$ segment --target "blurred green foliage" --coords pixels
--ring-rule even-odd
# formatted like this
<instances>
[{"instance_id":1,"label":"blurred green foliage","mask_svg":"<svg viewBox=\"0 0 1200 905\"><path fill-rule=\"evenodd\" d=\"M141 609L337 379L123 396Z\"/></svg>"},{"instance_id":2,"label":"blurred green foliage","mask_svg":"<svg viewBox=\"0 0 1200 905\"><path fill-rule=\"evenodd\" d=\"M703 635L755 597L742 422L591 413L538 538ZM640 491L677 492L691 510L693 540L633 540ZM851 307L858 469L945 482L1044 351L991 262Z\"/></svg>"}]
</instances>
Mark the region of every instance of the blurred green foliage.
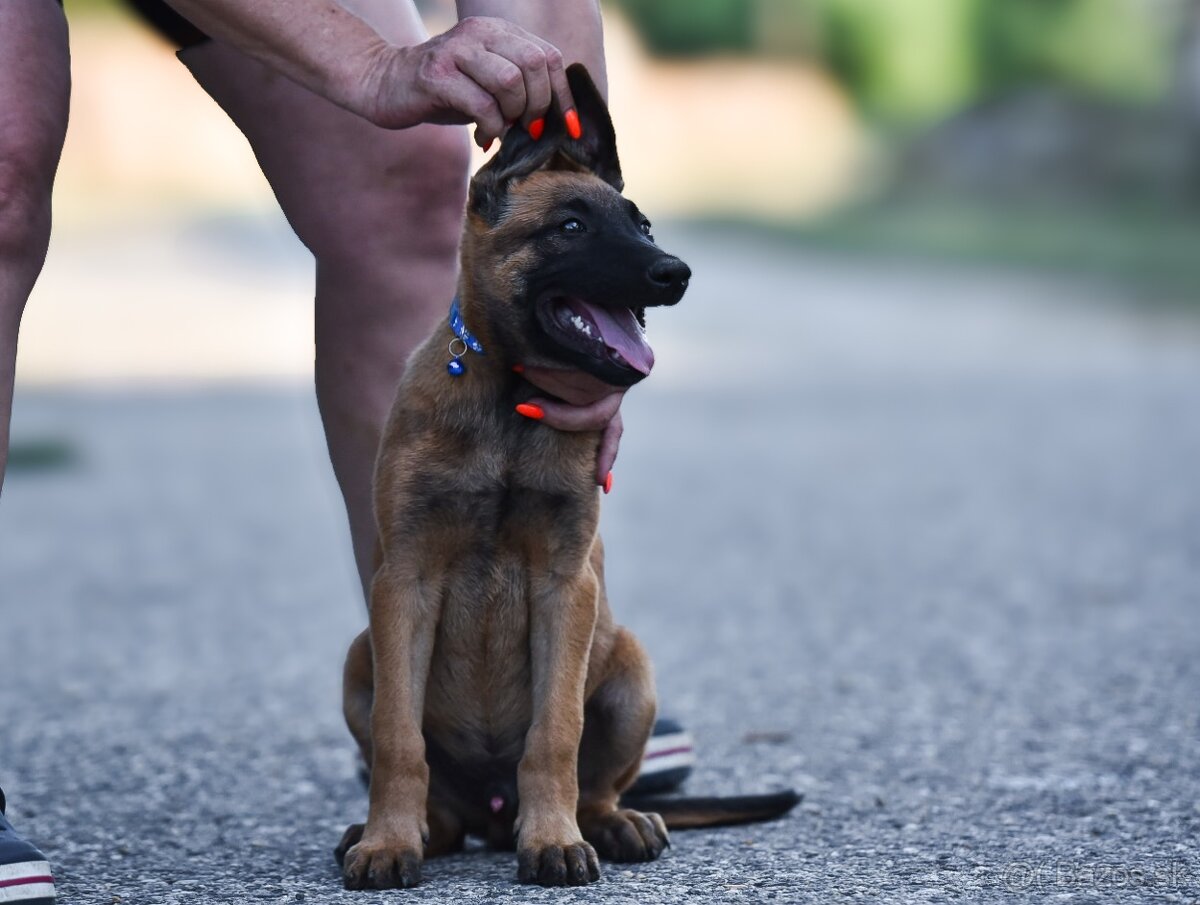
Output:
<instances>
[{"instance_id":1,"label":"blurred green foliage","mask_svg":"<svg viewBox=\"0 0 1200 905\"><path fill-rule=\"evenodd\" d=\"M1071 84L1091 93L1125 101L1141 101L1159 97L1169 83L1175 48L1171 46L1172 25L1171 4L1141 0L1008 0L979 3L975 29L980 71L989 89L1006 88L1016 84L1046 81Z\"/></svg>"},{"instance_id":2,"label":"blurred green foliage","mask_svg":"<svg viewBox=\"0 0 1200 905\"><path fill-rule=\"evenodd\" d=\"M1170 81L1173 54L1172 37L1182 4L1152 0L609 0L628 14L653 51L664 55L687 56L722 52L779 54L816 57L830 67L869 112L898 124L924 124L980 99L1026 84L1054 84L1123 102L1145 102L1161 96Z\"/></svg>"},{"instance_id":3,"label":"blurred green foliage","mask_svg":"<svg viewBox=\"0 0 1200 905\"><path fill-rule=\"evenodd\" d=\"M617 4L630 18L654 51L667 56L695 56L726 51L749 52L754 50L753 29L754 8L752 3L732 0L620 0Z\"/></svg>"},{"instance_id":4,"label":"blurred green foliage","mask_svg":"<svg viewBox=\"0 0 1200 905\"><path fill-rule=\"evenodd\" d=\"M901 120L921 120L935 118L968 102L980 89L979 49L973 39L975 20L980 4L977 0L890 0L882 3L875 0L814 0L821 9L822 38L819 45L826 61L867 108L878 115Z\"/></svg>"}]
</instances>

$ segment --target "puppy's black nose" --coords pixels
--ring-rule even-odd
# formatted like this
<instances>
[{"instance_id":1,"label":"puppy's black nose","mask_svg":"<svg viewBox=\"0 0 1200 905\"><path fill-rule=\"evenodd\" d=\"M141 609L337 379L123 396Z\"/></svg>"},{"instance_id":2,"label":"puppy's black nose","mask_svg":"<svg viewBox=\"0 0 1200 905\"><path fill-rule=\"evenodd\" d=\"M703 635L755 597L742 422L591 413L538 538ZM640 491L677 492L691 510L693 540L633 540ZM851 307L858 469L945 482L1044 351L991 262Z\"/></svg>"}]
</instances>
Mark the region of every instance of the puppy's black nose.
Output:
<instances>
[{"instance_id":1,"label":"puppy's black nose","mask_svg":"<svg viewBox=\"0 0 1200 905\"><path fill-rule=\"evenodd\" d=\"M664 256L655 260L649 267L647 272L649 279L658 289L674 289L680 291L686 289L691 275L690 268L680 259L669 256Z\"/></svg>"}]
</instances>

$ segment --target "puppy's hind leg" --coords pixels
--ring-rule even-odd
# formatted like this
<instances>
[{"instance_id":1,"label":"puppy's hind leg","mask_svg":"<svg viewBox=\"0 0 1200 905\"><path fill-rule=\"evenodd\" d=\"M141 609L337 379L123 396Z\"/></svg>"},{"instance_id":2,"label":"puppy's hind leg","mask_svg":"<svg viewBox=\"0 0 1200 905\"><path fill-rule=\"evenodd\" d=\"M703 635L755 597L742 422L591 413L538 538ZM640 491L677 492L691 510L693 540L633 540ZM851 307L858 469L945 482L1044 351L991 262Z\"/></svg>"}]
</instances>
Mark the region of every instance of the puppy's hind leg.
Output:
<instances>
[{"instance_id":1,"label":"puppy's hind leg","mask_svg":"<svg viewBox=\"0 0 1200 905\"><path fill-rule=\"evenodd\" d=\"M600 857L611 861L630 862L655 860L670 843L666 827L659 815L619 807L619 796L635 781L653 725L656 708L652 670L647 654L633 635L624 628L618 628L606 671L608 675L586 703L579 763L579 796L578 821L583 837L593 845Z\"/></svg>"},{"instance_id":2,"label":"puppy's hind leg","mask_svg":"<svg viewBox=\"0 0 1200 905\"><path fill-rule=\"evenodd\" d=\"M364 629L351 643L345 662L343 678L343 714L350 732L358 744L368 776L372 758L371 733L371 712L374 698L373 665L369 631Z\"/></svg>"},{"instance_id":3,"label":"puppy's hind leg","mask_svg":"<svg viewBox=\"0 0 1200 905\"><path fill-rule=\"evenodd\" d=\"M364 630L351 642L345 662L343 677L343 714L349 730L359 747L361 755L360 777L368 787L372 757L370 724L373 701L373 661L368 630ZM361 840L364 824L358 823L349 826L334 851L334 856L339 868L343 866L346 852Z\"/></svg>"}]
</instances>

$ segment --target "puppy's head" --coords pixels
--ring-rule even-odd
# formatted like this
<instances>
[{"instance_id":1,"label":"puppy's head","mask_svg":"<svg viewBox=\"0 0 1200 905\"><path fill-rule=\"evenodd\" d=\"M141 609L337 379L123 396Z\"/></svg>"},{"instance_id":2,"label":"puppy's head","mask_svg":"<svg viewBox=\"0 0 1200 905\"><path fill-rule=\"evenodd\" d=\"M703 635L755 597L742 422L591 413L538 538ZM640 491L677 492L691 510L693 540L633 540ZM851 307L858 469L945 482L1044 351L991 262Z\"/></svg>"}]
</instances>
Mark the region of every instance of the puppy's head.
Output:
<instances>
[{"instance_id":1,"label":"puppy's head","mask_svg":"<svg viewBox=\"0 0 1200 905\"><path fill-rule=\"evenodd\" d=\"M603 99L582 65L571 66L567 73L583 132L578 140L568 135L559 109L548 112L544 133L536 142L519 126L510 130L496 156L479 171L471 183L463 251L464 273L476 297L486 299L490 332L514 359L528 363L579 368L616 387L633 385L649 374L655 358L643 332L645 308L677 304L689 283L690 271L684 262L656 247L647 218L621 192L623 185L612 123Z\"/></svg>"}]
</instances>

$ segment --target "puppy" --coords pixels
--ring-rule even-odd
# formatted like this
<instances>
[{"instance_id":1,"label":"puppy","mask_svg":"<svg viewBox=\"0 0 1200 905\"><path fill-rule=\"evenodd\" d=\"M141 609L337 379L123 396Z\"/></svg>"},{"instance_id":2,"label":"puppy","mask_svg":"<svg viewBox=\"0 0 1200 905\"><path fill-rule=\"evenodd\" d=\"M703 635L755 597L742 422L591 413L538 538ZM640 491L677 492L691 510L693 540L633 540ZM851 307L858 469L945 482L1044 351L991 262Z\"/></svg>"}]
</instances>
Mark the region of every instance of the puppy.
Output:
<instances>
[{"instance_id":1,"label":"puppy","mask_svg":"<svg viewBox=\"0 0 1200 905\"><path fill-rule=\"evenodd\" d=\"M381 553L370 596L370 626L350 647L345 674L344 715L370 769L368 822L348 828L337 853L348 889L407 887L419 883L423 858L460 850L468 833L517 852L519 881L547 885L583 885L600 878L598 857L615 861L653 861L668 844L667 820L620 803L637 772L656 709L650 662L637 640L613 620L605 594L598 494L593 477L599 434L552 431L514 411L535 392L513 369L516 364L579 369L614 387L631 387L649 374L655 358L643 330L645 309L678 303L691 277L686 263L656 247L647 218L623 194L613 127L604 102L582 66L567 71L583 133L572 140L559 115L549 115L540 141L513 128L498 153L472 180L461 252L461 277L451 318L412 355L381 442L374 487ZM670 822L695 826L773 816L796 802L786 796L671 805Z\"/></svg>"}]
</instances>

